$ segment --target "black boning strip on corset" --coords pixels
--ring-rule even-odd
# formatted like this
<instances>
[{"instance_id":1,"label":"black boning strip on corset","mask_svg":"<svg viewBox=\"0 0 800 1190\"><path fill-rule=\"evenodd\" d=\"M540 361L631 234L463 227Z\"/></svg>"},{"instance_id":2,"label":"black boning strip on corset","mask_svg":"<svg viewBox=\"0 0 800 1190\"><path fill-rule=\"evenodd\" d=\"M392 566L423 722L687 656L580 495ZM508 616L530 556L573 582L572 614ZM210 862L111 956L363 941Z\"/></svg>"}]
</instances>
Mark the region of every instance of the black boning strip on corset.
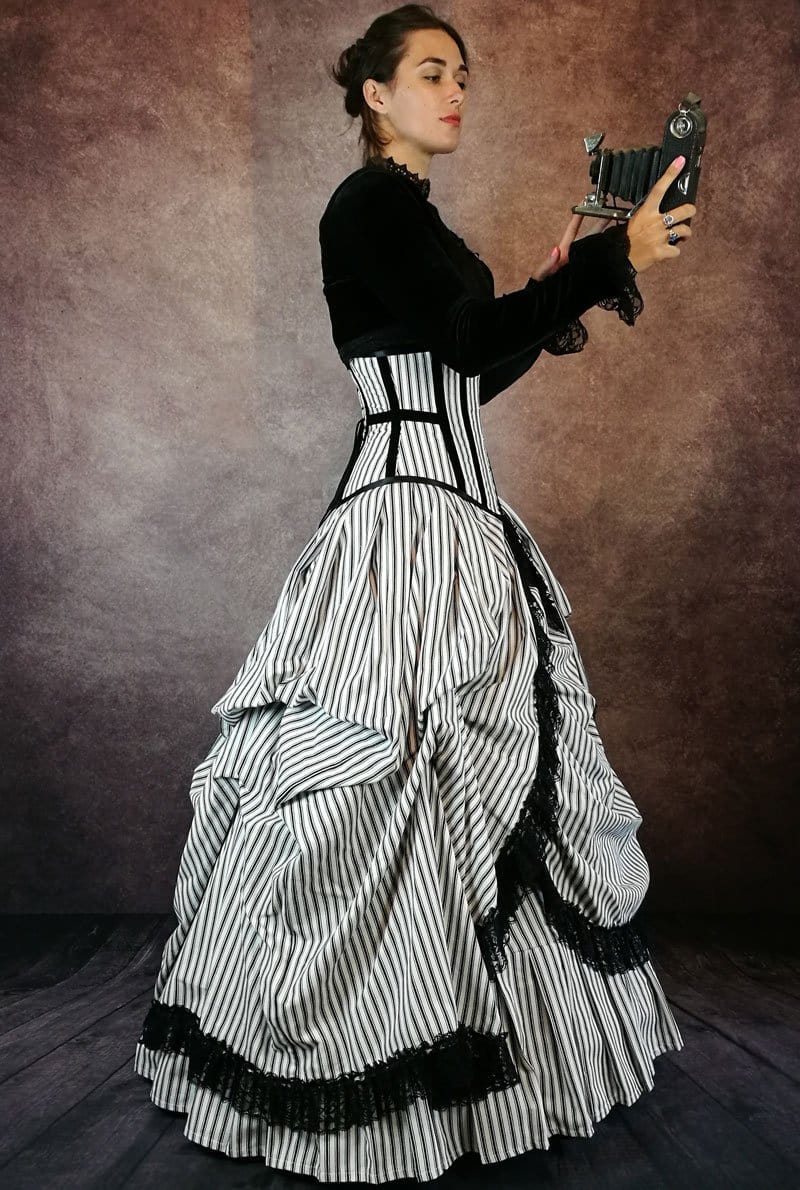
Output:
<instances>
[{"instance_id":1,"label":"black boning strip on corset","mask_svg":"<svg viewBox=\"0 0 800 1190\"><path fill-rule=\"evenodd\" d=\"M378 357L377 362L383 381L390 408L391 427L386 462L385 477L393 477L396 473L397 459L401 427L401 420L399 416L399 401L388 357Z\"/></svg>"},{"instance_id":2,"label":"black boning strip on corset","mask_svg":"<svg viewBox=\"0 0 800 1190\"><path fill-rule=\"evenodd\" d=\"M433 379L435 402L440 419L440 427L443 440L452 467L456 488L465 489L465 482L449 419L444 390L443 362L431 352L431 367Z\"/></svg>"},{"instance_id":3,"label":"black boning strip on corset","mask_svg":"<svg viewBox=\"0 0 800 1190\"><path fill-rule=\"evenodd\" d=\"M467 377L459 372L459 393L462 421L464 425L476 479L481 499L486 501L486 492L471 420L471 412L468 398Z\"/></svg>"},{"instance_id":4,"label":"black boning strip on corset","mask_svg":"<svg viewBox=\"0 0 800 1190\"><path fill-rule=\"evenodd\" d=\"M366 414L366 425L395 419L434 422L438 424L440 419L438 413L425 410L411 410L400 408L395 412L383 411Z\"/></svg>"},{"instance_id":5,"label":"black boning strip on corset","mask_svg":"<svg viewBox=\"0 0 800 1190\"><path fill-rule=\"evenodd\" d=\"M405 1109L416 1099L424 1097L431 1109L442 1111L456 1104L471 1104L485 1099L487 1095L516 1085L521 1081L506 1040L508 1033L483 1033L463 1024L425 1044L399 1051L361 1071L348 1072L329 1079L302 1080L262 1071L224 1042L201 1030L198 1015L182 1006L164 1004L154 998L146 1016L139 1042L149 1050L188 1055L188 1081L221 1094L239 1113L294 1130L313 1133L329 1133L356 1126L363 1126L388 1112Z\"/></svg>"}]
</instances>

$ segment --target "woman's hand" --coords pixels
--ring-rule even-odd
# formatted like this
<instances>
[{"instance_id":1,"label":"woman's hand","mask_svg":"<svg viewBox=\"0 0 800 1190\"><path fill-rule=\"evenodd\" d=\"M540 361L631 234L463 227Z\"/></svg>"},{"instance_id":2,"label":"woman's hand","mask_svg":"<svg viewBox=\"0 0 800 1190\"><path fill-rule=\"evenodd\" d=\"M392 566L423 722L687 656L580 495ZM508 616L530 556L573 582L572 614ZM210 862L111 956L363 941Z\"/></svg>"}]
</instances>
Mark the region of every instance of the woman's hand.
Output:
<instances>
[{"instance_id":1,"label":"woman's hand","mask_svg":"<svg viewBox=\"0 0 800 1190\"><path fill-rule=\"evenodd\" d=\"M629 258L637 272L643 272L658 260L673 258L680 255L680 247L668 243L668 231L663 222L665 212L659 211L660 201L683 167L683 161L680 166L670 165L656 182L644 200L627 222L627 231L630 244ZM584 218L583 214L574 214L560 242L545 261L533 275L537 281L556 272L568 262L570 245L574 240ZM693 216L698 208L687 202L669 212L674 218L673 230L683 239L691 237L692 229L680 221ZM613 220L609 218L597 220L593 216L593 222L598 224L590 234L602 233Z\"/></svg>"},{"instance_id":2,"label":"woman's hand","mask_svg":"<svg viewBox=\"0 0 800 1190\"><path fill-rule=\"evenodd\" d=\"M546 276L556 272L568 262L569 254L569 247L575 238L584 217L582 214L574 214L569 223L560 242L552 251L548 259L532 274L536 280L541 280ZM598 220L593 218L593 222L599 223L596 228L588 234L592 235L603 231L613 221L609 218Z\"/></svg>"},{"instance_id":3,"label":"woman's hand","mask_svg":"<svg viewBox=\"0 0 800 1190\"><path fill-rule=\"evenodd\" d=\"M640 206L628 220L627 227L630 244L629 259L638 272L643 272L657 261L680 256L680 247L668 243L669 232L663 221L666 213L659 210L661 200L669 187L679 174L685 162L684 158L678 158L679 166L673 162L656 182ZM669 211L675 221L672 228L682 240L692 235L692 229L680 222L696 214L696 207L690 203L685 203Z\"/></svg>"}]
</instances>

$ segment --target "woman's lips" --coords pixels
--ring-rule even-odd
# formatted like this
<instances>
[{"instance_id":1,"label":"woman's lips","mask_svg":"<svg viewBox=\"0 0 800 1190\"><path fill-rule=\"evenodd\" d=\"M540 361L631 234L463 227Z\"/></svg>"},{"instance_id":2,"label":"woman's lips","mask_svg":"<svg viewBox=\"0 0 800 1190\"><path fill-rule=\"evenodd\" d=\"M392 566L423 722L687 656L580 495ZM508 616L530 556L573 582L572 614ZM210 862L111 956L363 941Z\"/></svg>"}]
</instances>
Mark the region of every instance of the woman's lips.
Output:
<instances>
[{"instance_id":1,"label":"woman's lips","mask_svg":"<svg viewBox=\"0 0 800 1190\"><path fill-rule=\"evenodd\" d=\"M461 121L459 117L445 117L441 119L445 122L459 126Z\"/></svg>"}]
</instances>

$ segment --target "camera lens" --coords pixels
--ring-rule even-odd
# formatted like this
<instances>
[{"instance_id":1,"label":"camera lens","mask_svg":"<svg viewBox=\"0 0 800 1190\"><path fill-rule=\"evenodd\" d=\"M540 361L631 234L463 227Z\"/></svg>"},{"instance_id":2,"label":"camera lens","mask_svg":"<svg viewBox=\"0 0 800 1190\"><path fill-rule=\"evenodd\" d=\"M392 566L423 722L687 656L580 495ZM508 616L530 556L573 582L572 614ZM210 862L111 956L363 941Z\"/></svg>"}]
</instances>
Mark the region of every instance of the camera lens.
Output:
<instances>
[{"instance_id":1,"label":"camera lens","mask_svg":"<svg viewBox=\"0 0 800 1190\"><path fill-rule=\"evenodd\" d=\"M670 122L670 130L673 135L678 138L682 138L688 135L692 129L692 121L684 114L679 114Z\"/></svg>"}]
</instances>

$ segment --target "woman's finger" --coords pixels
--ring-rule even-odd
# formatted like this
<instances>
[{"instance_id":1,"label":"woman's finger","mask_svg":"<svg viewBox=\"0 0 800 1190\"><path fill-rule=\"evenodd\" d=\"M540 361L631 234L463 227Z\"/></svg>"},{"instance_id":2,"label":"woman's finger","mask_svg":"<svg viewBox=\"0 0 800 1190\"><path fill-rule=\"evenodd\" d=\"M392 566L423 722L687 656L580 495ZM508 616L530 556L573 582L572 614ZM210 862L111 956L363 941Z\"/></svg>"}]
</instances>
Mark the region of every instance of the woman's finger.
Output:
<instances>
[{"instance_id":1,"label":"woman's finger","mask_svg":"<svg viewBox=\"0 0 800 1190\"><path fill-rule=\"evenodd\" d=\"M571 218L562 236L560 243L553 248L548 259L532 274L537 281L557 271L567 263L569 258L569 248L582 224L584 216L580 213L575 213ZM603 219L599 227L588 234L596 234L596 232L605 228L611 220Z\"/></svg>"},{"instance_id":2,"label":"woman's finger","mask_svg":"<svg viewBox=\"0 0 800 1190\"><path fill-rule=\"evenodd\" d=\"M533 275L536 280L541 280L546 276L556 271L560 267L561 259L560 247L556 246L552 250L547 260L534 271Z\"/></svg>"},{"instance_id":3,"label":"woman's finger","mask_svg":"<svg viewBox=\"0 0 800 1190\"><path fill-rule=\"evenodd\" d=\"M575 238L580 227L584 216L579 213L573 215L564 233L560 242L561 256L563 257L568 251L569 246Z\"/></svg>"},{"instance_id":4,"label":"woman's finger","mask_svg":"<svg viewBox=\"0 0 800 1190\"><path fill-rule=\"evenodd\" d=\"M570 220L560 242L559 247L560 252L557 267L561 267L568 262L570 245L574 240L581 225L583 218L583 214L574 214Z\"/></svg>"}]
</instances>

